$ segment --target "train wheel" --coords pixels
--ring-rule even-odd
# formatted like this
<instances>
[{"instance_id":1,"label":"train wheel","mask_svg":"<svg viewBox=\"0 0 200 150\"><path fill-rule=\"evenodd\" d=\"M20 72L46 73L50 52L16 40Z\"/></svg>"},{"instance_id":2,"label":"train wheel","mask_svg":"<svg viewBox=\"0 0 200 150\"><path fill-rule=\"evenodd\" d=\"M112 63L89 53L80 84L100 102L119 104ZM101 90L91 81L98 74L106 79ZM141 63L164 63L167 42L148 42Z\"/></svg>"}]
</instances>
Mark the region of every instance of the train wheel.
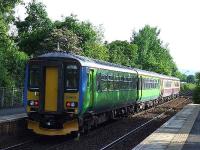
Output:
<instances>
[{"instance_id":1,"label":"train wheel","mask_svg":"<svg viewBox=\"0 0 200 150\"><path fill-rule=\"evenodd\" d=\"M71 133L71 134L74 139L74 140L79 141L80 137L80 132L78 131L74 131L72 132Z\"/></svg>"},{"instance_id":2,"label":"train wheel","mask_svg":"<svg viewBox=\"0 0 200 150\"><path fill-rule=\"evenodd\" d=\"M84 122L84 123L81 129L81 133L84 134L88 134L89 128L89 126L87 122Z\"/></svg>"}]
</instances>

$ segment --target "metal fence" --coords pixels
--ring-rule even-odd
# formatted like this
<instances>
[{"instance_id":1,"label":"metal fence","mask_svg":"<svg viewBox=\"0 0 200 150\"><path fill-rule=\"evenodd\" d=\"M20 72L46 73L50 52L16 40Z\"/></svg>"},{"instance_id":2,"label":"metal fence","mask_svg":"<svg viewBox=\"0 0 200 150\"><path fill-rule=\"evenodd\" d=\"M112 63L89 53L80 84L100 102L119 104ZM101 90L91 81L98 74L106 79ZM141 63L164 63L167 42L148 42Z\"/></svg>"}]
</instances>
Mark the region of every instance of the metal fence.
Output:
<instances>
[{"instance_id":1,"label":"metal fence","mask_svg":"<svg viewBox=\"0 0 200 150\"><path fill-rule=\"evenodd\" d=\"M23 106L23 88L8 88L0 87L0 108L14 108Z\"/></svg>"}]
</instances>

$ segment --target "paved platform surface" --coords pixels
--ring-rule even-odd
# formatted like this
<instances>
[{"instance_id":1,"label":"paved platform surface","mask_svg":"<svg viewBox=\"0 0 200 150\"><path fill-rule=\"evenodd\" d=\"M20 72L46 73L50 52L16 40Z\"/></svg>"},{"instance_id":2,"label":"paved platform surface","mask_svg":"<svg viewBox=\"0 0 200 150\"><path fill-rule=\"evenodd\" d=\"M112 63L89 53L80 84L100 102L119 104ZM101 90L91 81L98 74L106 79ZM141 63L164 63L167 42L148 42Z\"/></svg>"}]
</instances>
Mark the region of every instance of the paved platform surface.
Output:
<instances>
[{"instance_id":1,"label":"paved platform surface","mask_svg":"<svg viewBox=\"0 0 200 150\"><path fill-rule=\"evenodd\" d=\"M200 150L200 105L192 104L190 104L186 106L179 112L168 121L164 124L158 129L139 144L132 150L196 150Z\"/></svg>"},{"instance_id":2,"label":"paved platform surface","mask_svg":"<svg viewBox=\"0 0 200 150\"><path fill-rule=\"evenodd\" d=\"M14 115L15 114L25 113L25 111L24 107L20 107L16 108L7 108L1 109L0 107L0 116Z\"/></svg>"},{"instance_id":3,"label":"paved platform surface","mask_svg":"<svg viewBox=\"0 0 200 150\"><path fill-rule=\"evenodd\" d=\"M200 112L199 112L198 116L192 128L192 130L191 130L189 135L184 145L182 150L200 150Z\"/></svg>"},{"instance_id":4,"label":"paved platform surface","mask_svg":"<svg viewBox=\"0 0 200 150\"><path fill-rule=\"evenodd\" d=\"M7 121L12 121L26 117L27 117L26 112L25 114L25 109L22 107L18 108L14 108L0 109L0 123L9 122Z\"/></svg>"}]
</instances>

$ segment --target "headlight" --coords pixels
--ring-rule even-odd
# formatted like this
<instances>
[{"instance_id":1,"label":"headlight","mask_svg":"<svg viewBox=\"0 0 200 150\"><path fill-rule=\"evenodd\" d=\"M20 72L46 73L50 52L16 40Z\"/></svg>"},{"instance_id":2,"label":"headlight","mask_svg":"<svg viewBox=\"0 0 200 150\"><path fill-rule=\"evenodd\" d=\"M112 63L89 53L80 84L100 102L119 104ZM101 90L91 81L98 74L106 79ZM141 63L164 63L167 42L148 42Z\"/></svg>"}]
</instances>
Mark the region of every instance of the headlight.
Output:
<instances>
[{"instance_id":1,"label":"headlight","mask_svg":"<svg viewBox=\"0 0 200 150\"><path fill-rule=\"evenodd\" d=\"M71 108L77 107L77 103L75 102L66 102L66 107L73 107Z\"/></svg>"},{"instance_id":2,"label":"headlight","mask_svg":"<svg viewBox=\"0 0 200 150\"><path fill-rule=\"evenodd\" d=\"M73 102L71 102L71 107L75 107L75 103Z\"/></svg>"},{"instance_id":3,"label":"headlight","mask_svg":"<svg viewBox=\"0 0 200 150\"><path fill-rule=\"evenodd\" d=\"M29 105L32 106L34 106L34 101L32 99L30 102L29 100Z\"/></svg>"},{"instance_id":4,"label":"headlight","mask_svg":"<svg viewBox=\"0 0 200 150\"><path fill-rule=\"evenodd\" d=\"M29 100L29 106L39 106L39 100Z\"/></svg>"}]
</instances>

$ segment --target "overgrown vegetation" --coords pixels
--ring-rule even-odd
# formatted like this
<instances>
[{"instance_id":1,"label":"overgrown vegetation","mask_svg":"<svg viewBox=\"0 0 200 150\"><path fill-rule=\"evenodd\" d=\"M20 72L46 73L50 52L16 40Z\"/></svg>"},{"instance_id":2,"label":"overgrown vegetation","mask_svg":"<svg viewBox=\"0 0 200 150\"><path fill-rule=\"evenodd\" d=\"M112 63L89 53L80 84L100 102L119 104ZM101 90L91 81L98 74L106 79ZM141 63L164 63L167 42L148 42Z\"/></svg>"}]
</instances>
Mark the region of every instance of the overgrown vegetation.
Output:
<instances>
[{"instance_id":1,"label":"overgrown vegetation","mask_svg":"<svg viewBox=\"0 0 200 150\"><path fill-rule=\"evenodd\" d=\"M13 14L13 7L14 9L16 3L18 3L18 0L12 0L6 1L8 0L2 0L0 3L0 87L5 86L7 87L22 86L24 73L24 69L25 63L28 57L24 52L20 52L18 46L16 46L16 44L12 39L8 33L9 29L9 24L13 22L14 19Z\"/></svg>"},{"instance_id":2,"label":"overgrown vegetation","mask_svg":"<svg viewBox=\"0 0 200 150\"><path fill-rule=\"evenodd\" d=\"M200 72L196 73L196 86L193 93L193 102L199 104L200 104Z\"/></svg>"},{"instance_id":3,"label":"overgrown vegetation","mask_svg":"<svg viewBox=\"0 0 200 150\"><path fill-rule=\"evenodd\" d=\"M117 40L110 43L104 42L103 35L103 31L101 26L96 27L91 23L87 21L81 21L74 15L64 17L63 20L52 21L49 17L45 7L41 2L37 2L34 0L26 5L26 17L23 21L18 18L14 18L13 13L14 6L19 3L19 0L2 0L0 3L0 57L0 86L4 86L8 87L15 86L22 86L23 82L24 67L28 58L50 51L55 51L59 42L60 49L81 55L110 62L138 68L178 77L183 81L187 81L187 76L179 72L175 63L169 52L169 49L159 37L160 31L159 29L148 25L145 26L137 32L134 31L130 41L123 41ZM11 35L17 35L15 36L8 35L10 23L16 25L17 29L16 33ZM191 82L194 78L190 78Z\"/></svg>"},{"instance_id":4,"label":"overgrown vegetation","mask_svg":"<svg viewBox=\"0 0 200 150\"><path fill-rule=\"evenodd\" d=\"M181 83L181 92L193 91L196 87L196 84L192 83Z\"/></svg>"}]
</instances>

